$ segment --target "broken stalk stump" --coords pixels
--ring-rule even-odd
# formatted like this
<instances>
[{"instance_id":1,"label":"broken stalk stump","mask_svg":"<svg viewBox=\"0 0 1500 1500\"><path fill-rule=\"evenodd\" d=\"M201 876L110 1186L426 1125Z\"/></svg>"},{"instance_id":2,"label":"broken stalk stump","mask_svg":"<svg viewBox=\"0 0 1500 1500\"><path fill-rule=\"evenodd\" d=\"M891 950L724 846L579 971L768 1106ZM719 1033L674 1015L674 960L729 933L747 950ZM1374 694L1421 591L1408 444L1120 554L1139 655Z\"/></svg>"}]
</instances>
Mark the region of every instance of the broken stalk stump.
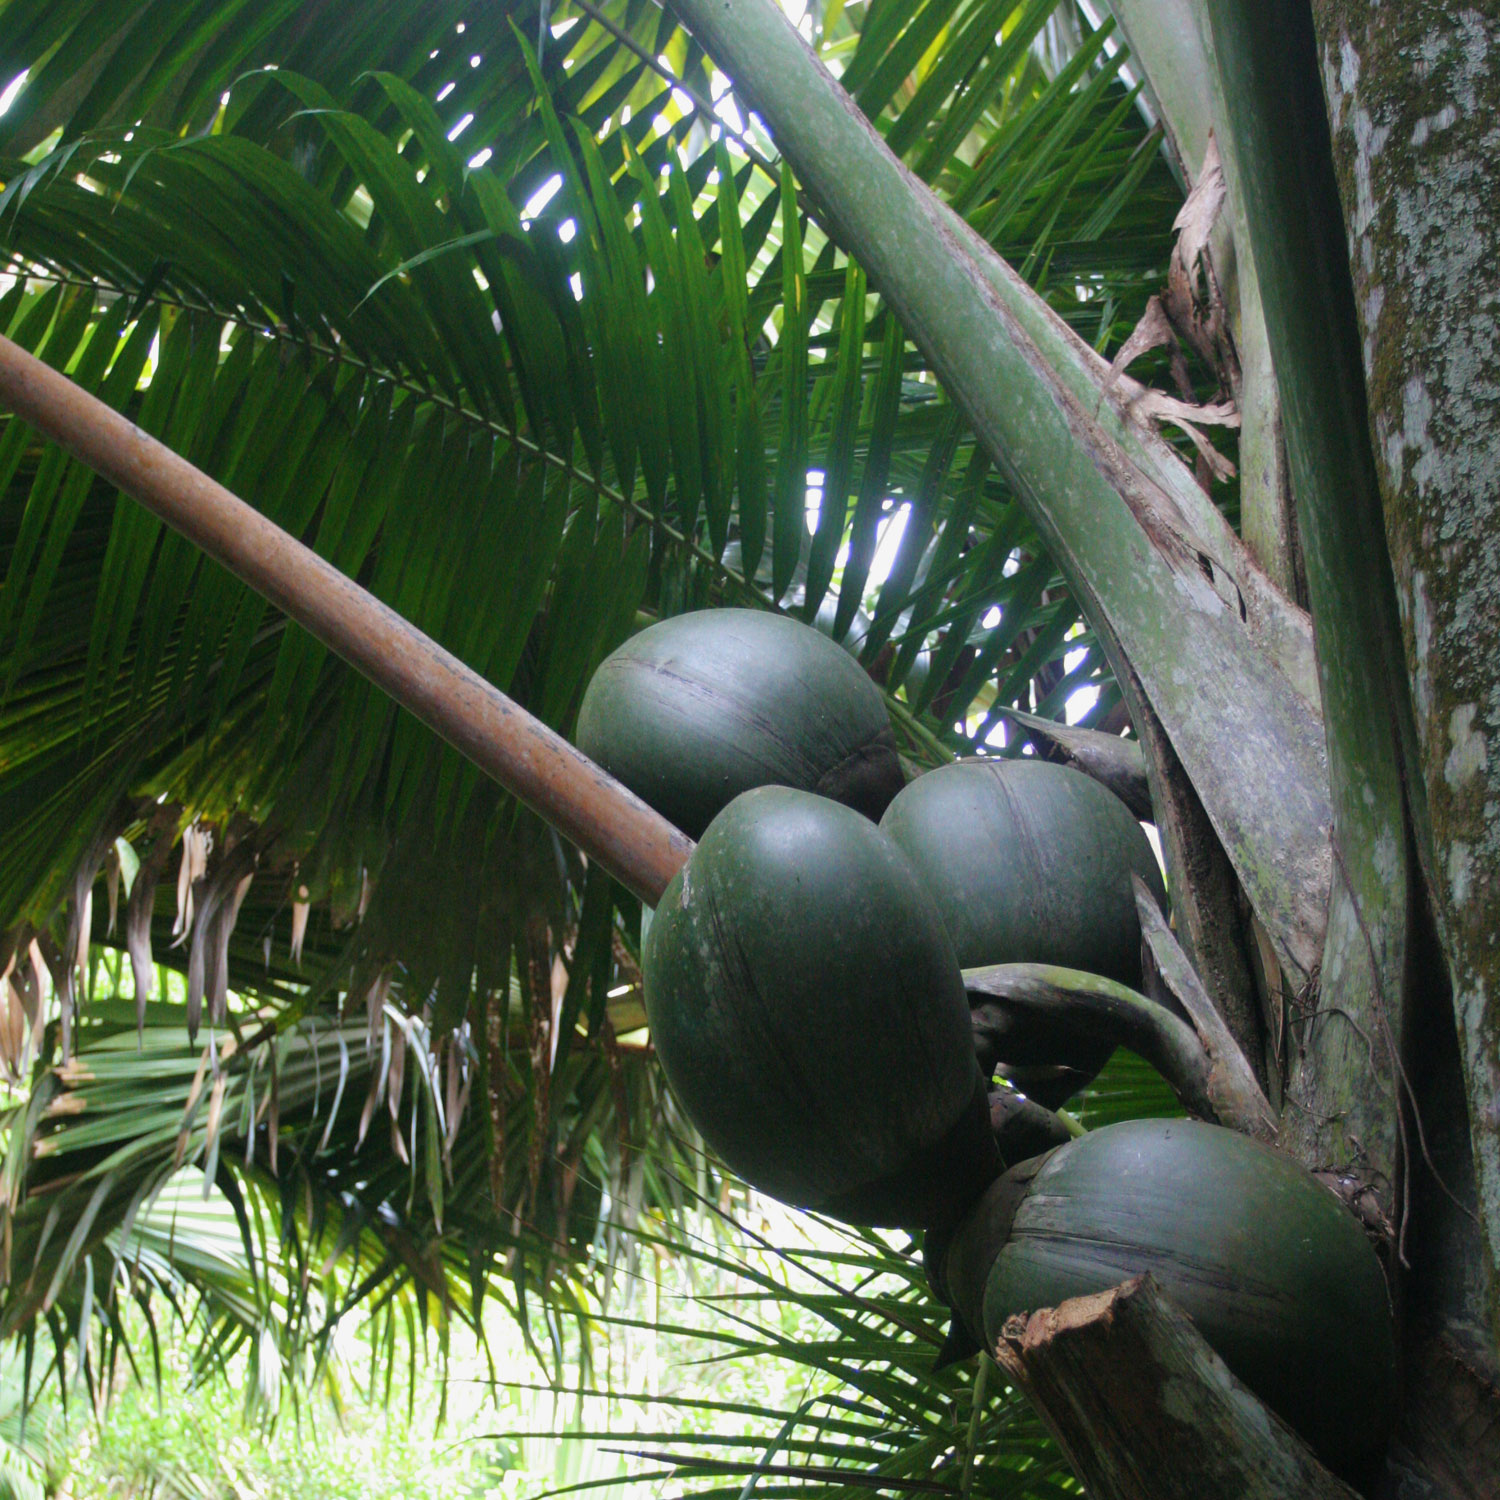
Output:
<instances>
[{"instance_id":1,"label":"broken stalk stump","mask_svg":"<svg viewBox=\"0 0 1500 1500\"><path fill-rule=\"evenodd\" d=\"M1192 1324L1147 1275L1106 1291L1008 1320L994 1354L997 1362L1033 1405L1093 1500L1346 1500L1359 1500L1357 1493L1318 1462L1308 1445L1230 1373Z\"/></svg>"}]
</instances>

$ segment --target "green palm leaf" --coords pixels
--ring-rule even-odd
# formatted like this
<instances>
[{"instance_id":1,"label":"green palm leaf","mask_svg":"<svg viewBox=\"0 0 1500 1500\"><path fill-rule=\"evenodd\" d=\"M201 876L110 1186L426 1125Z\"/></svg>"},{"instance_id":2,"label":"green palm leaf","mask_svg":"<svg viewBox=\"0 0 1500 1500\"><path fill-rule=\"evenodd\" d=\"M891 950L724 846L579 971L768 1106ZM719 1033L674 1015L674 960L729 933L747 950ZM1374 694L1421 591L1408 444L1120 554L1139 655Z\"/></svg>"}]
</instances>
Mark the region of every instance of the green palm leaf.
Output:
<instances>
[{"instance_id":1,"label":"green palm leaf","mask_svg":"<svg viewBox=\"0 0 1500 1500\"><path fill-rule=\"evenodd\" d=\"M1018 751L994 734L1008 705L1060 716L1080 688L1098 690L1085 722L1109 722L1118 694L1046 551L936 382L701 51L653 3L557 4L538 60L536 5L347 7L160 0L125 22L99 0L0 3L0 65L28 77L0 124L0 228L14 285L0 300L0 327L199 464L564 733L595 664L636 627L685 608L746 603L797 611L844 641L882 686L912 759ZM156 869L138 903L154 961L178 973L138 1055L113 1008L120 954L95 947L78 1055L104 1068L81 1115L13 1120L14 1328L128 1244L163 1257L144 1205L171 1175L201 1052L182 1043L187 999L220 1026L229 993L268 1004L285 1147L274 1168L249 1124L270 1086L254 1065L229 1069L213 1142L199 1098L183 1154L243 1195L242 1242L262 1287L214 1292L213 1258L160 1265L209 1301L214 1359L260 1333L273 1266L319 1266L330 1242L382 1275L343 1294L480 1301L498 1246L513 1252L517 1312L584 1306L575 1281L650 1207L670 1216L708 1183L640 1045L639 908L408 716L146 515L11 419L0 429L0 819L0 957L33 979L32 938L63 959L106 850L122 836ZM1118 344L1159 280L1178 196L1101 28L1050 73L1033 44L1057 6L1040 0L931 1L826 11L823 49L895 147L1098 348ZM870 1435L899 1411L919 1427L925 1366L883 1375L827 1349L823 1368L871 1386ZM215 835L184 943L173 880L188 826ZM389 1088L392 1036L410 1026L400 1136L363 1106ZM472 1071L474 1096L456 1139L440 1129L456 1049ZM900 1302L881 1337L935 1345L938 1312ZM82 1089L54 1066L33 1085L39 1112ZM297 1093L309 1069L346 1082L339 1107ZM917 1445L891 1475L914 1477L937 1451ZM113 946L103 898L95 892L91 937ZM47 1173L66 1157L82 1176L54 1191ZM399 1248L384 1210L433 1262ZM46 1232L50 1192L72 1228ZM377 1052L362 1051L366 1009L376 1017Z\"/></svg>"}]
</instances>

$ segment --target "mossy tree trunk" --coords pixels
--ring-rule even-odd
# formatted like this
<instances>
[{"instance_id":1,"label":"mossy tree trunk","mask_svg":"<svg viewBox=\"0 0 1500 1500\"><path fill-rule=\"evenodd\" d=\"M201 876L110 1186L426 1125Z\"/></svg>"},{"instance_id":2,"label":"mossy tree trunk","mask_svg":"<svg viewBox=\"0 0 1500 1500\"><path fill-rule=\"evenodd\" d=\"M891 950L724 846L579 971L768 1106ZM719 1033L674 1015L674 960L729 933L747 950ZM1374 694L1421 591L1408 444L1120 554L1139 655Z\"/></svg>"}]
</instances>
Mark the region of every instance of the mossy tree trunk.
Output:
<instances>
[{"instance_id":1,"label":"mossy tree trunk","mask_svg":"<svg viewBox=\"0 0 1500 1500\"><path fill-rule=\"evenodd\" d=\"M1493 1331L1500 1332L1500 1108L1500 672L1500 196L1494 174L1500 155L1500 19L1494 6L1456 5L1434 0L1312 0L1354 284L1373 445L1415 712L1420 776L1429 826L1421 846L1449 973L1468 1102L1478 1206L1492 1274L1487 1312Z\"/></svg>"}]
</instances>

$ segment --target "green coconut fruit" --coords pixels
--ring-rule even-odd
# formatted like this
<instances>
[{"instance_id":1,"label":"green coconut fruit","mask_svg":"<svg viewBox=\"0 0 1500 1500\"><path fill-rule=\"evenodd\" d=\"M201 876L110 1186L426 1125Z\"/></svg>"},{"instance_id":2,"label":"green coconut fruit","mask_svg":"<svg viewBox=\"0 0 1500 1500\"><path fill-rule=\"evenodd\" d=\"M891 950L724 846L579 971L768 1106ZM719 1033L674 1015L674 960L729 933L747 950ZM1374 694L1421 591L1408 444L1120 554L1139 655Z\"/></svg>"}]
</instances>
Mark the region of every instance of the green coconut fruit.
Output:
<instances>
[{"instance_id":1,"label":"green coconut fruit","mask_svg":"<svg viewBox=\"0 0 1500 1500\"><path fill-rule=\"evenodd\" d=\"M654 1048L677 1099L712 1149L744 1180L779 1199L859 1223L920 1227L953 1223L1001 1169L975 1056L964 983L937 909L904 856L871 821L834 801L792 788L768 787L741 794L713 820L687 864L667 888L652 920L643 953L645 1004Z\"/></svg>"},{"instance_id":2,"label":"green coconut fruit","mask_svg":"<svg viewBox=\"0 0 1500 1500\"><path fill-rule=\"evenodd\" d=\"M575 735L580 749L695 839L721 809L743 791L766 785L783 785L820 793L877 820L904 782L882 694L853 658L821 632L798 621L756 610L718 609L671 617L633 636L601 663L585 694Z\"/></svg>"},{"instance_id":3,"label":"green coconut fruit","mask_svg":"<svg viewBox=\"0 0 1500 1500\"><path fill-rule=\"evenodd\" d=\"M1037 962L1083 970L1138 988L1141 982L1140 931L1131 879L1132 872L1141 876L1165 906L1165 894L1155 856L1141 826L1122 802L1095 780L1071 769L1030 758L963 760L918 777L893 800L882 819L882 829L905 851L937 902L963 968L1014 962Z\"/></svg>"},{"instance_id":4,"label":"green coconut fruit","mask_svg":"<svg viewBox=\"0 0 1500 1500\"><path fill-rule=\"evenodd\" d=\"M1301 1165L1264 1145L1221 1127L1180 1120L1143 1120L1101 1128L1008 1173L993 1185L957 1229L941 1271L946 1290L965 1324L993 1348L1008 1317L1109 1288L1144 1272L1152 1275L1239 1379L1306 1439L1326 1464L1346 1472L1384 1444L1395 1401L1395 1344L1391 1307L1377 1257L1351 1213Z\"/></svg>"},{"instance_id":5,"label":"green coconut fruit","mask_svg":"<svg viewBox=\"0 0 1500 1500\"><path fill-rule=\"evenodd\" d=\"M1138 821L1115 795L1083 773L1032 758L963 760L927 773L908 785L890 804L880 826L906 853L936 901L963 969L1015 962L1043 963L1095 973L1137 988L1141 984L1140 933L1131 876L1139 873L1165 905L1165 893L1156 859ZM1032 1047L1027 1057L1003 1059L1016 1086L1045 1106L1056 1109L1099 1073L1114 1047L1058 1032L1051 1050Z\"/></svg>"}]
</instances>

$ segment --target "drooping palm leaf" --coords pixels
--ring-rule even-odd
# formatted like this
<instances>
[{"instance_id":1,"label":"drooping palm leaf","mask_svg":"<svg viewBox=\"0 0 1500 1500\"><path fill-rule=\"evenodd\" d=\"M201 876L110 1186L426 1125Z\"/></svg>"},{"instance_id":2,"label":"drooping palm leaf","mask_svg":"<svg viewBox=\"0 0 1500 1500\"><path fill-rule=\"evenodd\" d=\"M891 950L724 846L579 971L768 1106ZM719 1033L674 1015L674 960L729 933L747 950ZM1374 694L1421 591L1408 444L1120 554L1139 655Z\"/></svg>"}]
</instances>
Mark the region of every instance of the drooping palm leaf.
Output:
<instances>
[{"instance_id":1,"label":"drooping palm leaf","mask_svg":"<svg viewBox=\"0 0 1500 1500\"><path fill-rule=\"evenodd\" d=\"M7 1112L3 1241L7 1256L3 1331L23 1334L41 1314L105 1374L121 1352L136 1360L119 1319L118 1299L153 1286L159 1294L193 1293L203 1359L219 1365L243 1348L292 1375L320 1369L342 1317L376 1307L440 1330L452 1318L476 1328L485 1296L510 1302L518 1316L575 1319L587 1308L578 1284L604 1241L643 1222L673 1224L687 1206L683 1181L719 1192L649 1060L638 1052L577 1046L558 1068L557 1146L538 1174L529 1160L529 1100L508 1055L481 1057L467 1033L434 1047L426 1024L389 1005L372 1039L364 1016L355 1024L310 1020L280 1028L274 1014L247 1014L199 1048L186 1045L170 1005L157 1005L139 1042L130 1005L99 998L87 1044L70 1063L44 1074L32 1096ZM503 1102L499 1118L484 1119L483 1091ZM524 1056L524 1031L506 1049Z\"/></svg>"},{"instance_id":2,"label":"drooping palm leaf","mask_svg":"<svg viewBox=\"0 0 1500 1500\"><path fill-rule=\"evenodd\" d=\"M15 283L0 304L2 329L130 413L565 732L596 661L640 622L689 607L745 602L800 611L847 642L882 685L914 759L987 748L1007 703L1058 715L1077 688L1103 688L1090 717L1109 715L1115 698L1089 634L1035 535L857 267L824 238L749 117L705 58L654 4L557 5L538 61L536 6L356 6L154 3L123 24L107 5L0 4L4 66L31 71L0 127L0 226ZM487 1094L465 1146L560 1211L579 1160L595 1160L597 1180L639 1181L645 1159L617 1147L668 1105L637 1082L647 1113L621 1124L619 1038L640 1027L635 907L412 720L129 504L11 421L0 435L1 925L25 975L33 935L64 977L96 871L117 834L160 859L161 880L143 913L156 958L188 971L190 1004L211 1016L228 989L273 1001L285 1032L397 996L412 1016L430 1015L434 1047L465 1024ZM837 19L827 50L897 148L1102 348L1128 330L1160 273L1175 194L1101 30L1050 72L1031 45L1056 5L932 0ZM193 822L216 838L184 943L173 949L178 835ZM362 1204L413 1179L392 1157L389 1179L356 1174ZM436 1233L438 1175L410 1210ZM93 937L107 938L103 899L93 900ZM306 919L299 967L287 945Z\"/></svg>"}]
</instances>

